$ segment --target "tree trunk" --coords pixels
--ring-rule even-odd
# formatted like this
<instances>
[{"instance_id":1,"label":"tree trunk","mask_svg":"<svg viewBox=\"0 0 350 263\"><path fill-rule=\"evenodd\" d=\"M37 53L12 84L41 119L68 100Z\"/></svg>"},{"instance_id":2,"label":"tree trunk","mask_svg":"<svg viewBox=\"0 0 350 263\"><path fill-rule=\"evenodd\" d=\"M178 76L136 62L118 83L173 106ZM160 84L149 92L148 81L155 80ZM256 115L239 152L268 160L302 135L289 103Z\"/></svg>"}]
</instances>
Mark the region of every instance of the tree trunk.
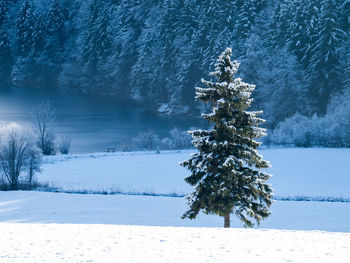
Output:
<instances>
[{"instance_id":1,"label":"tree trunk","mask_svg":"<svg viewBox=\"0 0 350 263\"><path fill-rule=\"evenodd\" d=\"M224 216L224 228L230 228L230 214L228 214Z\"/></svg>"}]
</instances>

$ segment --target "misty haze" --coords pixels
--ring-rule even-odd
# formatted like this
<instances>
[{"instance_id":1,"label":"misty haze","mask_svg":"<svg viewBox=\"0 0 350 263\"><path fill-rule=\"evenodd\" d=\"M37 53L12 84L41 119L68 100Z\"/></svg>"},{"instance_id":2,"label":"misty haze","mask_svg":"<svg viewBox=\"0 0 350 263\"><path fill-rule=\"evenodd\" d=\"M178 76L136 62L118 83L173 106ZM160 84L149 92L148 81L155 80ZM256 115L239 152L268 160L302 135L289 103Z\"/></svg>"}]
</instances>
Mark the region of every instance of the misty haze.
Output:
<instances>
[{"instance_id":1,"label":"misty haze","mask_svg":"<svg viewBox=\"0 0 350 263\"><path fill-rule=\"evenodd\" d=\"M77 92L64 90L62 91L49 90L51 91L18 89L4 90L0 91L0 125L9 122L15 122L31 129L32 123L31 113L35 105L48 101L52 103L57 113L57 117L53 124L58 137L67 135L72 138L72 142L71 151L75 153L81 153L105 151L107 147L115 147L121 149L124 143L129 142L141 132L155 131L161 138L169 137L169 130L176 128L185 130L195 126L206 126L205 122L198 117L190 116L176 116L171 118L148 109L132 102L127 102L120 100L116 102L115 99L96 97L89 95L84 95Z\"/></svg>"}]
</instances>

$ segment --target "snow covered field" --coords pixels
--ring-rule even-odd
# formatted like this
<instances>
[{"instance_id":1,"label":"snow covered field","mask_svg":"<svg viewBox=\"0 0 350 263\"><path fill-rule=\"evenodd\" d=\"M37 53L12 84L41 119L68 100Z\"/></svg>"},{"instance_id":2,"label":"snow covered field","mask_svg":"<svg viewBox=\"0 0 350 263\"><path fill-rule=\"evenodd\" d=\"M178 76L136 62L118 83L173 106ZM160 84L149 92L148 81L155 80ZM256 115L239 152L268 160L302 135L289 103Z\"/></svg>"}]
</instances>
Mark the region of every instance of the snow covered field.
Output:
<instances>
[{"instance_id":1,"label":"snow covered field","mask_svg":"<svg viewBox=\"0 0 350 263\"><path fill-rule=\"evenodd\" d=\"M158 196L74 194L28 191L0 192L0 262L264 262L343 262L350 257L350 232L350 208L350 202L277 201L271 206L272 215L262 223L258 229L241 229L242 224L233 216L231 226L236 229L221 229L224 220L219 217L200 214L197 220L182 220L180 217L187 207L184 197L164 197ZM173 194L187 194L191 189L182 179L188 174L185 169L179 166L178 162L187 159L192 151L171 151L158 154L147 152L118 153L108 154L103 153L47 157L43 166L43 172L37 176L40 183L48 182L52 185L68 191L115 191L137 193ZM269 170L273 175L271 182L278 198L303 196L316 198L329 197L350 198L350 173L347 168L350 149L291 149L266 149L261 152L273 167Z\"/></svg>"},{"instance_id":2,"label":"snow covered field","mask_svg":"<svg viewBox=\"0 0 350 263\"><path fill-rule=\"evenodd\" d=\"M143 196L74 194L19 191L17 192L0 192L0 262L51 262L205 262L279 262L343 262L350 257L350 233L340 233L350 231L348 220L350 216L350 203L277 201L272 207L273 214L263 222L260 229L244 229L240 228L224 229L215 227L222 227L223 219L216 216L200 215L198 219L192 221L179 219L185 208L184 198ZM232 227L240 227L241 223L232 217ZM339 232L306 231L295 231L296 229L310 230L314 229Z\"/></svg>"},{"instance_id":3,"label":"snow covered field","mask_svg":"<svg viewBox=\"0 0 350 263\"><path fill-rule=\"evenodd\" d=\"M81 155L48 157L43 168L43 173L38 176L39 182L48 182L52 185L68 190L118 191L125 192L169 194L169 193L186 194L191 191L191 187L184 182L183 178L189 174L187 170L177 164L178 162L188 159L193 150L185 151L171 151L158 154L150 152L139 152L104 154L87 154ZM325 197L350 198L350 172L348 165L350 158L350 149L290 148L274 148L261 150L265 159L271 162L272 168L268 170L273 176L270 181L274 189L276 198L305 196L310 197Z\"/></svg>"},{"instance_id":4,"label":"snow covered field","mask_svg":"<svg viewBox=\"0 0 350 263\"><path fill-rule=\"evenodd\" d=\"M220 263L235 262L239 263L248 262L275 263L292 262L315 262L319 263L340 262L350 258L350 234L340 233L268 230L200 228L151 227L135 226L51 224L47 225L39 224L0 224L0 262L99 262L144 262L213 262Z\"/></svg>"},{"instance_id":5,"label":"snow covered field","mask_svg":"<svg viewBox=\"0 0 350 263\"><path fill-rule=\"evenodd\" d=\"M103 195L52 193L29 191L19 191L17 192L0 192L0 223L8 222L19 223L63 223L86 224L108 224L187 227L223 227L223 218L202 214L195 220L183 220L179 217L187 210L185 198L120 195ZM339 232L350 232L350 203L289 201L277 201L271 206L272 215L261 223L260 228L299 230L317 230ZM232 215L231 222L232 227L242 227L242 223Z\"/></svg>"}]
</instances>

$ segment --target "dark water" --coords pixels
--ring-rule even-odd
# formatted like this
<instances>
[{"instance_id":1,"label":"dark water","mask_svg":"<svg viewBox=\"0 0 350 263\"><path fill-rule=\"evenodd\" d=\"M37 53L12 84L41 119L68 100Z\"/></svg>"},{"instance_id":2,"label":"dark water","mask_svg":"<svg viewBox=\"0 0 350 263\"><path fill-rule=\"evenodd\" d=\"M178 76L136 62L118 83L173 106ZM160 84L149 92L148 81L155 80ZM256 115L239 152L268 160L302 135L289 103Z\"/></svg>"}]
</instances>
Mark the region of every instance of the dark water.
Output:
<instances>
[{"instance_id":1,"label":"dark water","mask_svg":"<svg viewBox=\"0 0 350 263\"><path fill-rule=\"evenodd\" d=\"M24 126L31 127L31 112L33 107L38 103L49 100L55 108L57 113L57 118L55 122L55 128L57 139L66 134L72 138L72 151L76 153L103 151L108 147L118 147L129 140L134 136L143 131L154 130L159 134L161 138L168 136L169 130L175 127L182 129L187 129L193 126L200 127L204 125L203 120L184 117L172 117L162 116L153 112L148 111L142 107L131 103L120 102L110 99L105 99L87 96L70 91L41 91L25 90L14 90L0 91L0 123L15 122Z\"/></svg>"}]
</instances>

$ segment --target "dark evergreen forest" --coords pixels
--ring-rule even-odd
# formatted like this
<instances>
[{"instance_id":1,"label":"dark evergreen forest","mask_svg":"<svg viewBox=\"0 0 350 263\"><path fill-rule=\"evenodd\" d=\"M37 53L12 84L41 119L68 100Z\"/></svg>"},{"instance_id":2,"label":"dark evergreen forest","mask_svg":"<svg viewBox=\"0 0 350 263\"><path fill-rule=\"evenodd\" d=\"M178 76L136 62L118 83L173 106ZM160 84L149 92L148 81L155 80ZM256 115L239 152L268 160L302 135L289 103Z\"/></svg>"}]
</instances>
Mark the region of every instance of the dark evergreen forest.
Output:
<instances>
[{"instance_id":1,"label":"dark evergreen forest","mask_svg":"<svg viewBox=\"0 0 350 263\"><path fill-rule=\"evenodd\" d=\"M205 108L194 100L194 87L200 85L200 79L208 76L218 55L227 47L232 47L234 57L241 63L238 74L246 82L256 85L253 109L263 110L269 132L266 142L276 144L292 144L300 146L350 146L350 0L234 0L226 1L204 0L88 0L84 1L72 0L0 0L0 88L74 89L86 93L132 100L167 114L196 114Z\"/></svg>"}]
</instances>

